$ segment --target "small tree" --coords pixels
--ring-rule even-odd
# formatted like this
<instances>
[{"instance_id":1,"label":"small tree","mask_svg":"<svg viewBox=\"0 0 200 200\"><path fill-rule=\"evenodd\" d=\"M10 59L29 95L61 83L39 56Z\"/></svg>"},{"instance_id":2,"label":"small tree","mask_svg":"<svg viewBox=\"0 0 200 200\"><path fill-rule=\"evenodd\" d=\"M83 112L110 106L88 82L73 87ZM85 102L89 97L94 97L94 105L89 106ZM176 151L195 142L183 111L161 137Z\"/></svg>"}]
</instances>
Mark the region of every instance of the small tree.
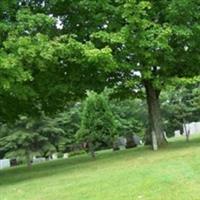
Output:
<instances>
[{"instance_id":1,"label":"small tree","mask_svg":"<svg viewBox=\"0 0 200 200\"><path fill-rule=\"evenodd\" d=\"M6 137L2 138L0 141L0 145L7 153L6 152L6 157L10 158L14 158L19 157L25 159L26 162L28 167L32 166L31 165L32 158L33 154L34 154L38 153L40 149L42 149L43 146L47 144L47 138L46 138L42 136L37 133L31 132L33 133L22 131L16 131Z\"/></svg>"},{"instance_id":2,"label":"small tree","mask_svg":"<svg viewBox=\"0 0 200 200\"><path fill-rule=\"evenodd\" d=\"M135 99L127 98L129 99L122 100L118 99L112 100L111 105L112 110L117 120L117 125L118 134L126 138L126 148L130 148L138 146L137 145L136 141L132 138L136 135L142 137L144 137L145 131L146 126L147 128L147 113L145 109L145 102L141 100L136 98ZM113 147L114 150L119 150L119 141L117 137L116 141Z\"/></svg>"},{"instance_id":3,"label":"small tree","mask_svg":"<svg viewBox=\"0 0 200 200\"><path fill-rule=\"evenodd\" d=\"M92 92L87 92L87 97L84 103L83 108L81 119L81 125L79 130L77 133L77 135L80 141L85 143L87 146L90 153L93 158L95 157L95 151L98 147L100 141L107 143L107 144L113 142L113 138L116 132L116 124L113 113L112 112L109 106L108 93L105 91L99 94L95 92L91 91Z\"/></svg>"},{"instance_id":4,"label":"small tree","mask_svg":"<svg viewBox=\"0 0 200 200\"><path fill-rule=\"evenodd\" d=\"M48 138L48 142L52 145L53 145L55 149L57 152L62 151L62 148L60 148L60 144L61 144L65 135L65 131L61 128L58 125L56 119L58 118L52 118L45 116L43 116L39 121L38 119L36 124L35 122L35 127L38 133L42 136L46 138ZM51 156L51 153L53 152L48 151L48 146L45 151L45 149L44 148L44 153L45 157Z\"/></svg>"},{"instance_id":5,"label":"small tree","mask_svg":"<svg viewBox=\"0 0 200 200\"><path fill-rule=\"evenodd\" d=\"M12 158L18 158L26 161L28 167L32 166L31 165L32 158L34 155L38 155L51 154L55 152L55 148L50 142L48 137L46 137L40 133L39 128L40 126L38 122L32 119L28 118L24 116L21 116L19 120L11 127L9 127L8 133L1 138L0 139L0 151L6 152L5 153L5 157Z\"/></svg>"},{"instance_id":6,"label":"small tree","mask_svg":"<svg viewBox=\"0 0 200 200\"><path fill-rule=\"evenodd\" d=\"M54 120L56 127L60 128L60 129L64 130L64 136L59 146L62 148L64 152L74 150L72 149L76 148L76 132L79 130L80 126L80 121L81 103L78 102L78 103L68 105L65 110L64 112L58 114Z\"/></svg>"}]
</instances>

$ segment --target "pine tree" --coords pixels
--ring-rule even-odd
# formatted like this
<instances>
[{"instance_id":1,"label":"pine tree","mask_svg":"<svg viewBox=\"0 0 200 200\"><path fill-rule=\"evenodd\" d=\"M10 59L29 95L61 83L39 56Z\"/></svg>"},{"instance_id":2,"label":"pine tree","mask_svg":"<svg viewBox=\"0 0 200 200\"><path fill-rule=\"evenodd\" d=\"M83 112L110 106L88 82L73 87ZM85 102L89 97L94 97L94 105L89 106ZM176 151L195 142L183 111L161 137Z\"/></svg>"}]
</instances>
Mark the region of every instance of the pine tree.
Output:
<instances>
[{"instance_id":1,"label":"pine tree","mask_svg":"<svg viewBox=\"0 0 200 200\"><path fill-rule=\"evenodd\" d=\"M116 133L116 122L113 114L110 108L108 96L105 91L99 94L95 92L91 91L92 92L87 92L87 97L85 101L81 118L81 125L77 135L80 141L84 142L87 144L89 152L94 159L95 155L95 151L98 147L99 146L98 142L102 141L106 143L111 143Z\"/></svg>"}]
</instances>

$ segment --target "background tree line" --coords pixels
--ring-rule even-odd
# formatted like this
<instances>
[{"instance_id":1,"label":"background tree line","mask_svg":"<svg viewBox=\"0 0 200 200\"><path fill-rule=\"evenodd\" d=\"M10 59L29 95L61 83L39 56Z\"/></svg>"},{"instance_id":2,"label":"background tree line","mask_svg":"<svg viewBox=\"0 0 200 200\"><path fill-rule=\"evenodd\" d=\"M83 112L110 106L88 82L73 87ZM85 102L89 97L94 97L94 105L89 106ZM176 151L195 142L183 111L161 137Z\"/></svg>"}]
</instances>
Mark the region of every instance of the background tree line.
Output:
<instances>
[{"instance_id":1,"label":"background tree line","mask_svg":"<svg viewBox=\"0 0 200 200\"><path fill-rule=\"evenodd\" d=\"M1 123L0 136L0 154L1 158L16 158L21 161L27 161L29 165L34 156L51 158L54 153L72 153L84 150L95 157L95 151L103 149L116 148L116 141L121 136L127 139L135 135L140 136L145 142L145 133L148 128L146 106L146 102L141 99L113 99L111 91L106 89L102 93L88 92L85 100L80 102L70 104L66 107L64 112L61 112L52 117L46 117L43 112L39 118L32 118L25 116L21 116L13 123L5 124ZM200 94L196 84L185 87L177 86L171 87L164 93L161 94L161 109L163 113L164 129L169 137L174 137L174 131L179 130L183 133L183 124L200 120Z\"/></svg>"}]
</instances>

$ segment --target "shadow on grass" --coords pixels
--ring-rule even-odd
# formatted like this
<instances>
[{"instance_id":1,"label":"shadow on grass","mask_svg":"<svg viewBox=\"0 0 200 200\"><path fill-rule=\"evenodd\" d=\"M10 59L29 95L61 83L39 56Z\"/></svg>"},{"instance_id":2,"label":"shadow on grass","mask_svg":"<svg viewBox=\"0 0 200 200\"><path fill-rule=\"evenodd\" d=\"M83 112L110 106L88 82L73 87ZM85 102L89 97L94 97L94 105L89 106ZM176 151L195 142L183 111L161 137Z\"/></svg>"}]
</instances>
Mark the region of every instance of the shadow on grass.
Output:
<instances>
[{"instance_id":1,"label":"shadow on grass","mask_svg":"<svg viewBox=\"0 0 200 200\"><path fill-rule=\"evenodd\" d=\"M74 171L75 170L83 170L87 168L89 168L92 170L97 168L95 167L102 165L106 162L110 162L111 158L112 159L112 163L117 162L124 157L128 158L129 156L131 157L143 154L143 153L146 148L136 148L134 149L126 150L114 152L113 151L109 151L104 153L101 153L97 152L97 155L96 159L92 159L89 155L84 155L71 158L53 161L49 161L44 163L34 165L30 168L23 166L16 167L3 170L0 170L0 187L2 186L11 185L20 182L27 181L35 179L41 179L41 178L53 176L58 175L64 173L69 173Z\"/></svg>"},{"instance_id":2,"label":"shadow on grass","mask_svg":"<svg viewBox=\"0 0 200 200\"><path fill-rule=\"evenodd\" d=\"M108 163L113 162L111 163L119 162L119 160L127 159L131 158L131 159L143 156L148 156L154 154L150 147L140 147L132 149L113 152L114 151L107 151L102 153L97 151L97 158L94 160L87 155L60 160L55 161L51 161L36 165L33 165L30 169L24 166L2 170L0 170L0 187L3 186L12 185L21 182L53 176L58 175L64 173L70 173L76 170L84 170L89 168L91 170L95 170L97 166L100 167L104 165L104 163ZM200 146L200 137L196 138L191 138L190 142L187 142L183 139L176 141L170 141L166 146L161 149L160 154L163 151L178 151L182 149L195 147Z\"/></svg>"},{"instance_id":3,"label":"shadow on grass","mask_svg":"<svg viewBox=\"0 0 200 200\"><path fill-rule=\"evenodd\" d=\"M57 174L69 172L74 168L78 169L81 162L82 164L91 162L93 160L88 156L82 156L80 157L76 157L68 159L65 159L53 161L48 161L44 163L32 165L30 169L26 166L21 166L7 169L3 170L0 170L0 187L4 185L10 185L14 184L18 182L31 180L34 179L40 179L40 178L52 176Z\"/></svg>"}]
</instances>

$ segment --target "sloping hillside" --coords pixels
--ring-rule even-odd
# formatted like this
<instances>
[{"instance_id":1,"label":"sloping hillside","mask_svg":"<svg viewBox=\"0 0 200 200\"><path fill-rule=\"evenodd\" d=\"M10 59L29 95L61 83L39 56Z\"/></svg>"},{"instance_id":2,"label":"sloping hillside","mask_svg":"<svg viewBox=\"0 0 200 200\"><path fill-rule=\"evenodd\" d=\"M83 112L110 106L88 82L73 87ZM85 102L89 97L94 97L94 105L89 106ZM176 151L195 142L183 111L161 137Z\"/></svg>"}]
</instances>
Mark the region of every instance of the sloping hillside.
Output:
<instances>
[{"instance_id":1,"label":"sloping hillside","mask_svg":"<svg viewBox=\"0 0 200 200\"><path fill-rule=\"evenodd\" d=\"M22 167L5 170L0 170L0 200L138 200L200 200L200 138L193 138L188 145L184 140L177 141L173 141L160 151L154 152L145 147L135 149L116 152L109 152L99 153L96 160L92 160L90 157L86 156L77 157L64 160L54 161L36 165L29 169Z\"/></svg>"}]
</instances>

